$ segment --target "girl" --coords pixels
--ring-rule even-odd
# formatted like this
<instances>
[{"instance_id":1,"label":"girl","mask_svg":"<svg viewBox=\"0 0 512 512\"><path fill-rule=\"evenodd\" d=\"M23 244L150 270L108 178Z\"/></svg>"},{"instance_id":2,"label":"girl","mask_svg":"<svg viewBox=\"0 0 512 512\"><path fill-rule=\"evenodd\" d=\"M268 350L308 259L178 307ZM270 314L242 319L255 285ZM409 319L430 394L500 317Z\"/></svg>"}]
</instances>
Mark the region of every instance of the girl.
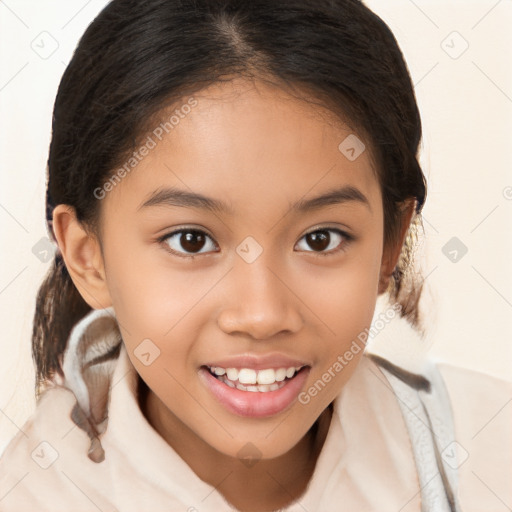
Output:
<instances>
[{"instance_id":1,"label":"girl","mask_svg":"<svg viewBox=\"0 0 512 512\"><path fill-rule=\"evenodd\" d=\"M403 341L411 354L421 342L420 281L413 270L412 257L426 195L425 179L417 160L421 123L408 71L393 35L377 16L357 0L255 0L113 0L86 30L61 81L55 104L47 190L47 225L59 248L53 266L38 295L32 345L37 371L38 409L6 449L0 464L0 509L4 511L273 511L419 511L496 510L511 503L504 480L504 415L490 419L498 402L511 394L496 381L437 367L424 358L372 355L364 348L370 337ZM375 321L377 299L385 306Z\"/></svg>"}]
</instances>

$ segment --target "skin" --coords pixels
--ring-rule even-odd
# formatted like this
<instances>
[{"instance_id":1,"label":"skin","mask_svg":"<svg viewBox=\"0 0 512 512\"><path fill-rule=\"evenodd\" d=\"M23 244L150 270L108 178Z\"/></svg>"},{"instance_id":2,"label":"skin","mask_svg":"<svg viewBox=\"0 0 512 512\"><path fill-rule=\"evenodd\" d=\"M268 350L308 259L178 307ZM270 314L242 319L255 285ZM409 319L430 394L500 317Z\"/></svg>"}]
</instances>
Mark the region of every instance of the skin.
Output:
<instances>
[{"instance_id":1,"label":"skin","mask_svg":"<svg viewBox=\"0 0 512 512\"><path fill-rule=\"evenodd\" d=\"M211 86L194 96L198 103L101 202L101 231L96 237L77 222L73 209L61 204L54 211L54 230L71 277L84 299L95 309L113 305L131 361L150 389L141 406L147 420L203 480L214 486L238 509L250 511L284 507L302 494L311 476L330 423L330 405L350 378L362 357L362 350L306 406L296 401L285 412L259 419L237 416L220 405L199 378L198 369L208 361L234 355L279 352L307 362L312 366L304 390L310 387L350 346L359 333L370 326L378 294L385 292L413 212L412 200L405 211L402 233L394 247L383 246L383 212L381 191L367 150L352 162L341 153L337 146L352 132L329 112L263 83L238 80ZM175 187L225 201L233 211L213 212L195 207L163 205L138 208L159 187ZM289 205L344 185L354 185L369 202L348 201L301 213L292 212ZM191 259L177 236L160 243L157 238L184 226L203 230L211 236ZM355 238L350 241L330 230L331 244L318 252L303 235L320 228L342 229ZM150 366L144 366L134 354L135 348L148 337L162 352ZM264 251L253 263L246 263L235 250L248 235L254 238ZM261 460L248 469L236 455L250 441L261 452ZM171 254L169 248L179 251L186 257Z\"/></svg>"}]
</instances>

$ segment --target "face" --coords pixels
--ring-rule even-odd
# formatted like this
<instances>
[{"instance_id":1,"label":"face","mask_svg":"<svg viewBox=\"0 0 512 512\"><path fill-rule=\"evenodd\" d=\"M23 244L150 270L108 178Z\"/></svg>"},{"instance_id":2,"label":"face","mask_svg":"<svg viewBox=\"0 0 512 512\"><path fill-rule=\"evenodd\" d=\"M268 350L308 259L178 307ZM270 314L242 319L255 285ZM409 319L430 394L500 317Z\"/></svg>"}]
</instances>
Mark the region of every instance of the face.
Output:
<instances>
[{"instance_id":1,"label":"face","mask_svg":"<svg viewBox=\"0 0 512 512\"><path fill-rule=\"evenodd\" d=\"M215 450L234 457L250 441L266 459L282 455L299 442L352 375L364 350L355 350L354 340L370 325L376 301L383 258L383 214L381 192L367 151L350 160L338 147L352 132L318 107L263 84L235 81L207 88L177 106L180 113L166 129L156 126L134 166L120 182L110 188L101 202L101 227L106 283L131 362L163 407L167 423L175 425L177 434L193 433Z\"/></svg>"}]
</instances>

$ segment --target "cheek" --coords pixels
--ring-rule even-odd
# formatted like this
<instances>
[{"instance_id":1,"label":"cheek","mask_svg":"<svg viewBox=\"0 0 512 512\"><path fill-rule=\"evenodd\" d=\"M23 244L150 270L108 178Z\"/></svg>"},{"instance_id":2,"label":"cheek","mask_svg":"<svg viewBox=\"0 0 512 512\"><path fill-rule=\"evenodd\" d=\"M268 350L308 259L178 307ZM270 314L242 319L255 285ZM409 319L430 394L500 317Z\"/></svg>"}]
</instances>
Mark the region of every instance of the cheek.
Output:
<instances>
[{"instance_id":1,"label":"cheek","mask_svg":"<svg viewBox=\"0 0 512 512\"><path fill-rule=\"evenodd\" d=\"M304 285L303 294L307 293L308 303L320 319L325 328L319 336L321 340L321 349L315 354L316 364L311 373L303 403L308 404L314 414L319 414L339 393L354 372L364 352L367 335L373 316L377 297L381 255L381 246L377 238L371 238L358 246L345 260L341 265L335 269L317 271L315 276L310 275Z\"/></svg>"},{"instance_id":2,"label":"cheek","mask_svg":"<svg viewBox=\"0 0 512 512\"><path fill-rule=\"evenodd\" d=\"M109 288L124 342L136 369L149 386L155 390L180 388L178 383L188 382L187 374L194 365L192 358L194 342L200 334L201 327L208 322L209 315L207 295L221 275L220 270L214 272L186 270L186 263L181 269L175 262L171 265L164 254L156 256L147 250L138 252L134 249L116 265L111 267ZM143 364L142 353L150 353L151 365Z\"/></svg>"},{"instance_id":3,"label":"cheek","mask_svg":"<svg viewBox=\"0 0 512 512\"><path fill-rule=\"evenodd\" d=\"M328 339L332 337L334 346L356 335L370 324L373 315L377 296L382 248L377 239L369 238L348 250L338 265L330 268L320 267L307 271L301 271L302 278L294 281L303 285L299 295L307 298L307 304L325 324Z\"/></svg>"},{"instance_id":4,"label":"cheek","mask_svg":"<svg viewBox=\"0 0 512 512\"><path fill-rule=\"evenodd\" d=\"M147 337L161 338L172 329L208 289L209 279L205 278L204 273L187 271L185 262L181 266L175 261L171 265L171 256L167 254L164 248L158 247L158 243L152 244L132 243L128 240L123 241L114 237L110 239L109 250L105 252L107 265L107 282L114 308L119 319L124 325L127 332L135 331L143 334Z\"/></svg>"}]
</instances>

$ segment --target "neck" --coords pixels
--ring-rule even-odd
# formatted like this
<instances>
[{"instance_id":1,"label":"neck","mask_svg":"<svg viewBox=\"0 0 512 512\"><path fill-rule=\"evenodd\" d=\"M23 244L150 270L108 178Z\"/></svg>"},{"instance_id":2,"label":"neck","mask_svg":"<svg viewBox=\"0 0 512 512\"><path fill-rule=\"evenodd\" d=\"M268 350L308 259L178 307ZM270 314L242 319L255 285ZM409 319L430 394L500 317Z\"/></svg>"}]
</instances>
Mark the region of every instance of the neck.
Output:
<instances>
[{"instance_id":1,"label":"neck","mask_svg":"<svg viewBox=\"0 0 512 512\"><path fill-rule=\"evenodd\" d=\"M148 389L145 383L140 378L139 387L139 405L146 419L174 450L191 468L200 479L214 487L232 505L241 511L248 512L283 508L299 498L304 492L312 476L319 455L328 432L332 414L332 404L324 411L304 437L288 452L276 458L259 460L255 465L246 465L238 459L219 452L200 438L175 417L152 391Z\"/></svg>"}]
</instances>

